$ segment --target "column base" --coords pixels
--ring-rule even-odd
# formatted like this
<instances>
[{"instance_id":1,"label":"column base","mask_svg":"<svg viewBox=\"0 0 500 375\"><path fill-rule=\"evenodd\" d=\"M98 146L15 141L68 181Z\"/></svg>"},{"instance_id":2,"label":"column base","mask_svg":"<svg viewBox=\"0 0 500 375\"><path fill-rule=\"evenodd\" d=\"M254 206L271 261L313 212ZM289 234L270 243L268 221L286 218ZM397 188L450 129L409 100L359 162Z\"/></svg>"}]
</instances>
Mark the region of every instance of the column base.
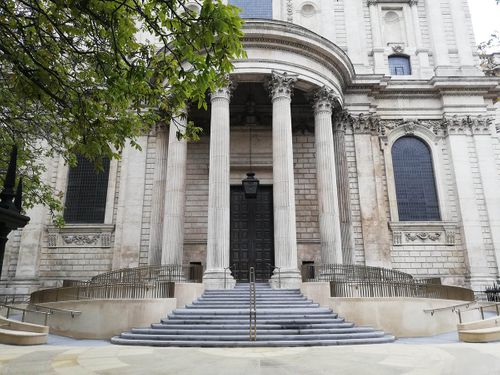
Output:
<instances>
[{"instance_id":1,"label":"column base","mask_svg":"<svg viewBox=\"0 0 500 375\"><path fill-rule=\"evenodd\" d=\"M206 289L231 289L235 287L236 281L232 275L229 269L225 273L223 269L221 270L213 269L215 270L206 270L203 277L203 284Z\"/></svg>"},{"instance_id":2,"label":"column base","mask_svg":"<svg viewBox=\"0 0 500 375\"><path fill-rule=\"evenodd\" d=\"M302 282L302 278L300 273L298 269L281 269L280 271L276 268L273 273L272 278L268 281L273 289L300 289Z\"/></svg>"},{"instance_id":3,"label":"column base","mask_svg":"<svg viewBox=\"0 0 500 375\"><path fill-rule=\"evenodd\" d=\"M486 288L490 287L495 284L496 280L497 281L495 276L485 275L473 275L475 276L471 276L466 280L468 281L470 285L470 289L472 289L476 295L479 294L484 293Z\"/></svg>"}]
</instances>

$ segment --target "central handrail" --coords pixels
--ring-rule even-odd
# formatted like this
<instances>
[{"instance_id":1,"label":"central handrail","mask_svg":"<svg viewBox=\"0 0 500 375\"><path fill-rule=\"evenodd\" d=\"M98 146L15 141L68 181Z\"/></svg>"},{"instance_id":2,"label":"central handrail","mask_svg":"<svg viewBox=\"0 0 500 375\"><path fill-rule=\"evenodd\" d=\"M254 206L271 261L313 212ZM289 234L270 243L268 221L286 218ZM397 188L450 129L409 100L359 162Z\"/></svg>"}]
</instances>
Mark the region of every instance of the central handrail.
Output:
<instances>
[{"instance_id":1,"label":"central handrail","mask_svg":"<svg viewBox=\"0 0 500 375\"><path fill-rule=\"evenodd\" d=\"M255 275L255 271L254 267L250 267L249 274L249 289L250 293L249 308L249 341L256 341L257 330L256 323L256 294Z\"/></svg>"}]
</instances>

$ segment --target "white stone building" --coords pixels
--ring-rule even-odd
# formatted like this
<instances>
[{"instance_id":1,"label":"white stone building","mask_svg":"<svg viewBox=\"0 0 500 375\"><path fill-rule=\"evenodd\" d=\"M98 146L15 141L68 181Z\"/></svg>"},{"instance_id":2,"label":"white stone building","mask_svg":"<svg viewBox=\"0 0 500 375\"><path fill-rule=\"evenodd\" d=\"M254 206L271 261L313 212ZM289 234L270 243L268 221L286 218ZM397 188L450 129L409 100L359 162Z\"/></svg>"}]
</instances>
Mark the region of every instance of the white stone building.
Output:
<instances>
[{"instance_id":1,"label":"white stone building","mask_svg":"<svg viewBox=\"0 0 500 375\"><path fill-rule=\"evenodd\" d=\"M26 293L37 288L60 285L62 279L86 279L111 269L156 264L203 264L205 285L221 287L224 272L231 264L235 280L244 278L249 266L255 266L261 278L279 268L283 286L298 286L301 264L348 263L380 266L403 271L419 277L438 277L450 284L470 286L478 291L500 278L500 111L497 104L500 79L481 73L466 0L239 0L230 2L243 7L246 59L235 62L231 88L222 88L209 96L210 111L190 110L189 117L206 130L197 144L175 140L175 127L160 128L138 139L142 152L126 146L120 161L112 159L106 172L98 177L84 162L72 172L61 160L47 160L46 179L65 194L67 225L60 230L52 226L47 208L37 207L28 213L32 221L23 231L11 234L3 265L0 294ZM240 182L252 171L260 181L258 198L250 202L244 199Z\"/></svg>"}]
</instances>

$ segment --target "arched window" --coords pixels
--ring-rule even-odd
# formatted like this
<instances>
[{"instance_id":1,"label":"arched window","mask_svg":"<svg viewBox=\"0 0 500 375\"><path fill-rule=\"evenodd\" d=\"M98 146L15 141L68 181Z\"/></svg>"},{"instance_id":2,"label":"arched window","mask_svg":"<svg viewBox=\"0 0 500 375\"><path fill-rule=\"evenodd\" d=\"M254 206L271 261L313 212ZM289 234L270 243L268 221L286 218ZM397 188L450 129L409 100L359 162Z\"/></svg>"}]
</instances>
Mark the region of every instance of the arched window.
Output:
<instances>
[{"instance_id":1,"label":"arched window","mask_svg":"<svg viewBox=\"0 0 500 375\"><path fill-rule=\"evenodd\" d=\"M77 156L78 163L76 167L70 169L68 177L68 181L65 204L64 218L67 223L103 223L104 221L110 163L109 159L103 159L103 171L97 171L94 164L81 156Z\"/></svg>"},{"instance_id":2,"label":"arched window","mask_svg":"<svg viewBox=\"0 0 500 375\"><path fill-rule=\"evenodd\" d=\"M229 4L233 5L240 8L240 18L251 18L272 19L272 0L229 0Z\"/></svg>"},{"instance_id":3,"label":"arched window","mask_svg":"<svg viewBox=\"0 0 500 375\"><path fill-rule=\"evenodd\" d=\"M392 158L398 208L399 218L400 221L440 221L440 215L431 152L427 145L423 141L415 137L409 136L398 139L392 147Z\"/></svg>"},{"instance_id":4,"label":"arched window","mask_svg":"<svg viewBox=\"0 0 500 375\"><path fill-rule=\"evenodd\" d=\"M391 76L392 75L411 75L411 66L410 59L408 56L396 55L392 55L388 57L389 64L389 68Z\"/></svg>"}]
</instances>

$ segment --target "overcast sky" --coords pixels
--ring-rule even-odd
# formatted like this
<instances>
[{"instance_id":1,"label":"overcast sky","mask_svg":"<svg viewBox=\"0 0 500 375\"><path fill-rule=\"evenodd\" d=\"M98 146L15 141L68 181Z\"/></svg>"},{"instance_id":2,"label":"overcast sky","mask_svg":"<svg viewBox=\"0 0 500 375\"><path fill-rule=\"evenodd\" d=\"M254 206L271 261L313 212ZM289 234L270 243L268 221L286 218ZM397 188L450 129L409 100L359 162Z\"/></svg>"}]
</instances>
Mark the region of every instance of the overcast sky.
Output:
<instances>
[{"instance_id":1,"label":"overcast sky","mask_svg":"<svg viewBox=\"0 0 500 375\"><path fill-rule=\"evenodd\" d=\"M491 33L495 30L500 31L500 5L496 5L496 0L468 0L471 13L475 36L478 43L488 40ZM459 0L451 0L455 2Z\"/></svg>"}]
</instances>

